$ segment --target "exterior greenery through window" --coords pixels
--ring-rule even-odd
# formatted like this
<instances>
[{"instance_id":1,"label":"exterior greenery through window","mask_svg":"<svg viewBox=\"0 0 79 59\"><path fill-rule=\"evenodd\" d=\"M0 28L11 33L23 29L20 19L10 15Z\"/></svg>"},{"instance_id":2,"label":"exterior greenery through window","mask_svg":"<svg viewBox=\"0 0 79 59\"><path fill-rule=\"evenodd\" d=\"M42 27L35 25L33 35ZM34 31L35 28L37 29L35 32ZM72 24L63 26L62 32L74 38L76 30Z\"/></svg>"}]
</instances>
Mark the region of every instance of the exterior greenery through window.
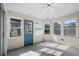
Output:
<instances>
[{"instance_id":1,"label":"exterior greenery through window","mask_svg":"<svg viewBox=\"0 0 79 59\"><path fill-rule=\"evenodd\" d=\"M76 20L72 18L68 19L66 19L64 23L64 35L71 36L75 36L76 23Z\"/></svg>"},{"instance_id":2,"label":"exterior greenery through window","mask_svg":"<svg viewBox=\"0 0 79 59\"><path fill-rule=\"evenodd\" d=\"M59 23L54 23L54 34L59 35L61 34L61 30L60 25Z\"/></svg>"}]
</instances>

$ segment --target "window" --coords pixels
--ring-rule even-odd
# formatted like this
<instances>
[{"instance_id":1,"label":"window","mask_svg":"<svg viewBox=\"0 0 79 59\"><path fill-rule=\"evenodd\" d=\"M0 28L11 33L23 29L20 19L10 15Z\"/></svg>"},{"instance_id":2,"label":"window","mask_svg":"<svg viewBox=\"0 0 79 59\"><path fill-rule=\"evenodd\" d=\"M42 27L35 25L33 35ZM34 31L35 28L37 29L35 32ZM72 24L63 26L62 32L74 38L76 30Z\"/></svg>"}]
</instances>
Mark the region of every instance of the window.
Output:
<instances>
[{"instance_id":1,"label":"window","mask_svg":"<svg viewBox=\"0 0 79 59\"><path fill-rule=\"evenodd\" d=\"M14 37L21 36L21 20L11 18L10 21L11 21L10 24L10 37Z\"/></svg>"},{"instance_id":2,"label":"window","mask_svg":"<svg viewBox=\"0 0 79 59\"><path fill-rule=\"evenodd\" d=\"M76 20L72 18L68 19L66 19L64 23L64 35L71 36L75 36L75 32L76 24Z\"/></svg>"},{"instance_id":3,"label":"window","mask_svg":"<svg viewBox=\"0 0 79 59\"><path fill-rule=\"evenodd\" d=\"M61 32L60 25L59 23L54 23L54 34L59 35L60 35Z\"/></svg>"},{"instance_id":4,"label":"window","mask_svg":"<svg viewBox=\"0 0 79 59\"><path fill-rule=\"evenodd\" d=\"M45 34L50 34L50 25L49 24L45 24Z\"/></svg>"}]
</instances>

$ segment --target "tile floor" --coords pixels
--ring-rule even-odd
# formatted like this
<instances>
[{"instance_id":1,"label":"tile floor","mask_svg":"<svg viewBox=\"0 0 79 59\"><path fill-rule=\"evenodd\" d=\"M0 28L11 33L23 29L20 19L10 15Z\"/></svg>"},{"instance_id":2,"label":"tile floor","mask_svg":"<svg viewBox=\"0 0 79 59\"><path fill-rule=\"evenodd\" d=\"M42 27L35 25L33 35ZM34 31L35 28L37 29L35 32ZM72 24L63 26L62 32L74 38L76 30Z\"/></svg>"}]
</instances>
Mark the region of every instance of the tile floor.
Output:
<instances>
[{"instance_id":1,"label":"tile floor","mask_svg":"<svg viewBox=\"0 0 79 59\"><path fill-rule=\"evenodd\" d=\"M54 47L46 46L47 44L50 44L51 42L40 42L41 43L34 44L29 46L26 46L21 48L17 48L17 49L10 50L8 51L8 56L20 56L21 54L23 54L23 53L27 53L28 51L34 51L34 52L38 52L40 49L42 49L42 48L50 48L50 49L54 49L54 50L62 51L64 53L63 56L79 56L79 49L78 48L74 48L69 46L66 50L63 50L63 49L59 49L59 47L63 46L61 44L55 44L52 42L52 44L51 45L54 46ZM54 45L59 45L55 47ZM53 43L54 45L52 45ZM67 47L67 46L66 47Z\"/></svg>"}]
</instances>

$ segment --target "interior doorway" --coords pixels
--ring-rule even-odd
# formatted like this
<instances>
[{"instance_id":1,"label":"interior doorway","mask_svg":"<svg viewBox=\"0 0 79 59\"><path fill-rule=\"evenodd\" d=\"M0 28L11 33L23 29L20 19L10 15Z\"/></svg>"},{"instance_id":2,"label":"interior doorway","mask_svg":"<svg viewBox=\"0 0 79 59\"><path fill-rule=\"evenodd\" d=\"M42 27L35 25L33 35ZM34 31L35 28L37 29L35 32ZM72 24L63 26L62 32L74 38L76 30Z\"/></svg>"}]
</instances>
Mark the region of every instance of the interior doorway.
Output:
<instances>
[{"instance_id":1,"label":"interior doorway","mask_svg":"<svg viewBox=\"0 0 79 59\"><path fill-rule=\"evenodd\" d=\"M25 20L24 23L24 43L25 47L27 45L33 44L33 21L31 21Z\"/></svg>"}]
</instances>

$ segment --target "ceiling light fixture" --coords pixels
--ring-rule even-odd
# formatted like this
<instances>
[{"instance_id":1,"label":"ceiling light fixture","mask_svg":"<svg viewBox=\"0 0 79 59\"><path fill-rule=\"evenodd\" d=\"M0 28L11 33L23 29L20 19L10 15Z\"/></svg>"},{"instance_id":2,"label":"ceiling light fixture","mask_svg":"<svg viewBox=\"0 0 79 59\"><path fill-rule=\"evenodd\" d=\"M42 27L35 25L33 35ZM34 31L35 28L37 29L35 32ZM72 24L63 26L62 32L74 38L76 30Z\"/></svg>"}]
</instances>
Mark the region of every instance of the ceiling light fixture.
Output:
<instances>
[{"instance_id":1,"label":"ceiling light fixture","mask_svg":"<svg viewBox=\"0 0 79 59\"><path fill-rule=\"evenodd\" d=\"M48 7L52 5L48 4L47 4Z\"/></svg>"},{"instance_id":2,"label":"ceiling light fixture","mask_svg":"<svg viewBox=\"0 0 79 59\"><path fill-rule=\"evenodd\" d=\"M53 3L46 3L46 5L41 8L43 9L41 10L46 11L46 19L50 19L50 14L52 10L53 12Z\"/></svg>"}]
</instances>

